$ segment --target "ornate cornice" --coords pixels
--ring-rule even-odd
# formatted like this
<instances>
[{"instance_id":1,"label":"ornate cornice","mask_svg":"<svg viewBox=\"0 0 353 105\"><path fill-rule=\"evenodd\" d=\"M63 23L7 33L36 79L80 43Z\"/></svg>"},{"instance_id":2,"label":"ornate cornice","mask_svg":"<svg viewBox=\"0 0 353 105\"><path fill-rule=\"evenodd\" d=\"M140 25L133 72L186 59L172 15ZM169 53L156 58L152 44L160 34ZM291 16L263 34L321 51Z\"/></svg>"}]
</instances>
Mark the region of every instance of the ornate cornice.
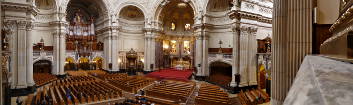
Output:
<instances>
[{"instance_id":1,"label":"ornate cornice","mask_svg":"<svg viewBox=\"0 0 353 105\"><path fill-rule=\"evenodd\" d=\"M2 2L1 6L3 10L12 11L22 11L29 12L35 16L38 14L39 10L32 5L28 4L17 3L9 2Z\"/></svg>"},{"instance_id":2,"label":"ornate cornice","mask_svg":"<svg viewBox=\"0 0 353 105\"><path fill-rule=\"evenodd\" d=\"M119 26L108 26L97 30L96 32L97 34L101 34L105 32L113 30L117 30L117 31L121 29L121 27Z\"/></svg>"},{"instance_id":3,"label":"ornate cornice","mask_svg":"<svg viewBox=\"0 0 353 105\"><path fill-rule=\"evenodd\" d=\"M162 33L162 30L161 30L157 28L143 28L143 32L147 32L156 33Z\"/></svg>"},{"instance_id":4,"label":"ornate cornice","mask_svg":"<svg viewBox=\"0 0 353 105\"><path fill-rule=\"evenodd\" d=\"M19 29L26 30L24 29L28 30L32 30L34 26L34 23L32 21L22 20L13 20L5 19L4 22L4 27L3 27L5 30L14 31L15 27L17 27Z\"/></svg>"},{"instance_id":5,"label":"ornate cornice","mask_svg":"<svg viewBox=\"0 0 353 105\"><path fill-rule=\"evenodd\" d=\"M253 1L249 0L241 0L255 5L265 8L271 9L273 8L265 5L263 5L258 2Z\"/></svg>"},{"instance_id":6,"label":"ornate cornice","mask_svg":"<svg viewBox=\"0 0 353 105\"><path fill-rule=\"evenodd\" d=\"M254 20L260 22L271 24L272 23L272 19L258 14L256 14L249 12L237 10L231 10L228 14L228 16L232 19L245 19Z\"/></svg>"}]
</instances>

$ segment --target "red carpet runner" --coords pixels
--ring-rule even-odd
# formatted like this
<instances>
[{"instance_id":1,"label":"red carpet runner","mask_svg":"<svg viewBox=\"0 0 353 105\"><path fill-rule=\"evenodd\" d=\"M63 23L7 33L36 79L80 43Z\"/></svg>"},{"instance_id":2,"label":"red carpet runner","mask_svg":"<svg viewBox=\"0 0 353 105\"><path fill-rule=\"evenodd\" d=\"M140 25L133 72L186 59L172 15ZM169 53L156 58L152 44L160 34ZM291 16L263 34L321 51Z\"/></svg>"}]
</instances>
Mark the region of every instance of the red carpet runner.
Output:
<instances>
[{"instance_id":1,"label":"red carpet runner","mask_svg":"<svg viewBox=\"0 0 353 105\"><path fill-rule=\"evenodd\" d=\"M189 69L184 70L168 69L164 69L160 70L157 71L153 72L152 72L146 75L149 77L160 79L170 79L175 80L188 81L190 77L192 74L193 70Z\"/></svg>"}]
</instances>

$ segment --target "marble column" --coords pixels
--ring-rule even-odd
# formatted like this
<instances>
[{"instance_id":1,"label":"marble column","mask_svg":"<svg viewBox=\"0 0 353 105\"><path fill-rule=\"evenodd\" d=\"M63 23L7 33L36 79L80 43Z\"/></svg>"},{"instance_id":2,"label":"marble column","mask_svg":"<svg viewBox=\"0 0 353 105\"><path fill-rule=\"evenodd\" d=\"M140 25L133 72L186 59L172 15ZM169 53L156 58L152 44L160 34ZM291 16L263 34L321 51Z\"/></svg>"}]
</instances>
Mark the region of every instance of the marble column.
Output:
<instances>
[{"instance_id":1,"label":"marble column","mask_svg":"<svg viewBox=\"0 0 353 105\"><path fill-rule=\"evenodd\" d=\"M103 32L104 48L104 57L105 57L104 61L105 59L104 64L104 69L109 70L111 69L109 66L110 63L112 63L112 58L111 54L112 55L110 50L113 49L110 47L112 47L111 45L112 41L112 37L110 35L110 31L107 31Z\"/></svg>"},{"instance_id":2,"label":"marble column","mask_svg":"<svg viewBox=\"0 0 353 105\"><path fill-rule=\"evenodd\" d=\"M256 56L257 52L257 44L256 37L257 27L251 27L249 28L248 43L248 68L249 74L248 76L249 80L249 84L250 86L257 85L257 70L256 66L257 66L256 62L257 62Z\"/></svg>"},{"instance_id":3,"label":"marble column","mask_svg":"<svg viewBox=\"0 0 353 105\"><path fill-rule=\"evenodd\" d=\"M26 36L27 33L26 28L27 22L25 21L18 21L17 40L17 44L16 44L17 49L14 53L16 52L17 58L16 63L18 68L17 69L17 81L16 88L26 88L27 86L27 75L26 71L27 71L26 67L27 61L26 44L27 46L26 39L27 41Z\"/></svg>"},{"instance_id":4,"label":"marble column","mask_svg":"<svg viewBox=\"0 0 353 105\"><path fill-rule=\"evenodd\" d=\"M239 87L244 87L249 85L249 77L248 79L249 75L249 64L248 66L249 61L248 54L249 56L248 47L248 38L249 34L248 31L248 27L246 26L242 26L241 28L240 41L239 39L240 43L239 42L240 46L239 50L240 54L239 59L240 66L239 64L240 72L239 70L240 76L240 80Z\"/></svg>"},{"instance_id":5,"label":"marble column","mask_svg":"<svg viewBox=\"0 0 353 105\"><path fill-rule=\"evenodd\" d=\"M202 38L201 34L200 34L196 36L196 40L195 45L196 46L195 51L195 59L194 57L195 62L195 66L197 70L196 76L200 76L202 75L201 68L202 58L201 60L202 56Z\"/></svg>"},{"instance_id":6,"label":"marble column","mask_svg":"<svg viewBox=\"0 0 353 105\"><path fill-rule=\"evenodd\" d=\"M240 37L241 33L240 28L240 21L241 19L239 13L238 13L241 8L239 7L241 6L239 0L233 0L232 4L234 4L234 5L231 9L231 10L228 14L230 18L231 20L232 18L232 23L233 41L232 58L233 62L232 69L232 80L230 84L230 86L235 87L238 85L235 80L235 75L240 73Z\"/></svg>"},{"instance_id":7,"label":"marble column","mask_svg":"<svg viewBox=\"0 0 353 105\"><path fill-rule=\"evenodd\" d=\"M145 38L145 42L144 57L144 70L146 71L150 71L149 68L150 68L149 63L149 59L150 59L148 55L149 55L149 50L147 49L150 49L149 43L150 39L147 35Z\"/></svg>"},{"instance_id":8,"label":"marble column","mask_svg":"<svg viewBox=\"0 0 353 105\"><path fill-rule=\"evenodd\" d=\"M150 64L154 65L152 66L154 67L150 70L153 71L156 69L156 60L155 62L156 58L156 55L155 57L156 51L155 53L156 45L156 38L154 34L151 40L151 43L150 48L151 46L150 53L151 51L150 56L150 61L151 59Z\"/></svg>"},{"instance_id":9,"label":"marble column","mask_svg":"<svg viewBox=\"0 0 353 105\"><path fill-rule=\"evenodd\" d=\"M240 46L240 24L236 24L235 22L235 26L234 24L232 28L233 34L233 47L232 51L233 59L232 57L233 62L232 69L232 80L230 84L230 86L235 87L237 85L235 79L235 74L239 74L240 60L240 52L239 54L240 48L239 50Z\"/></svg>"},{"instance_id":10,"label":"marble column","mask_svg":"<svg viewBox=\"0 0 353 105\"><path fill-rule=\"evenodd\" d=\"M208 71L208 38L204 31L205 29L204 24L201 23L199 24L194 25L196 40L196 44L195 65L197 69L196 77L197 76L206 76Z\"/></svg>"},{"instance_id":11,"label":"marble column","mask_svg":"<svg viewBox=\"0 0 353 105\"><path fill-rule=\"evenodd\" d=\"M111 34L112 32L112 36L111 40L112 38L111 45L111 52L112 56L111 54L112 60L111 58L112 66L112 71L119 71L119 61L118 63L119 56L118 41L118 29L113 27L112 26Z\"/></svg>"},{"instance_id":12,"label":"marble column","mask_svg":"<svg viewBox=\"0 0 353 105\"><path fill-rule=\"evenodd\" d=\"M65 75L64 69L65 65L66 51L66 33L64 28L60 28L59 38L60 42L60 52L59 57L60 55L60 61L59 63L60 67L59 71L59 75Z\"/></svg>"},{"instance_id":13,"label":"marble column","mask_svg":"<svg viewBox=\"0 0 353 105\"><path fill-rule=\"evenodd\" d=\"M272 56L271 85L271 105L282 105L292 84L301 63L304 57L312 52L312 26L313 22L312 17L312 8L313 10L312 0L274 0L273 25Z\"/></svg>"},{"instance_id":14,"label":"marble column","mask_svg":"<svg viewBox=\"0 0 353 105\"><path fill-rule=\"evenodd\" d=\"M65 19L65 13L60 13L61 12L60 10L58 14L56 14L57 20L58 21L51 23L56 26L55 28L55 32L53 33L54 39L54 47L53 52L54 64L54 68L52 72L53 74L60 75L65 75L64 69L66 58L66 26L68 25Z\"/></svg>"},{"instance_id":15,"label":"marble column","mask_svg":"<svg viewBox=\"0 0 353 105\"><path fill-rule=\"evenodd\" d=\"M60 49L60 43L59 39L60 41L59 35L57 31L56 30L53 34L53 44L54 42L53 47L53 62L54 60L53 65L53 67L52 74L59 75L60 67L59 65L61 64L59 62L61 61L59 60L60 54L59 56L60 52L59 53Z\"/></svg>"},{"instance_id":16,"label":"marble column","mask_svg":"<svg viewBox=\"0 0 353 105\"><path fill-rule=\"evenodd\" d=\"M26 51L27 57L26 55L27 59L27 66L26 64L27 70L27 85L30 86L34 86L35 84L33 78L33 52L32 37L33 24L32 22L28 22L27 25L26 41L27 47L26 45L27 49L27 53Z\"/></svg>"},{"instance_id":17,"label":"marble column","mask_svg":"<svg viewBox=\"0 0 353 105\"><path fill-rule=\"evenodd\" d=\"M155 43L156 39L154 34L153 29L149 28L145 28L145 53L144 51L145 55L144 54L145 58L145 62L144 62L145 67L145 71L153 71L153 70L155 67ZM153 64L153 69L151 65Z\"/></svg>"},{"instance_id":18,"label":"marble column","mask_svg":"<svg viewBox=\"0 0 353 105\"><path fill-rule=\"evenodd\" d=\"M208 57L208 39L209 39L208 35L204 34L203 33L204 37L203 35L202 46L202 72L203 70L202 76L209 76L209 72Z\"/></svg>"}]
</instances>

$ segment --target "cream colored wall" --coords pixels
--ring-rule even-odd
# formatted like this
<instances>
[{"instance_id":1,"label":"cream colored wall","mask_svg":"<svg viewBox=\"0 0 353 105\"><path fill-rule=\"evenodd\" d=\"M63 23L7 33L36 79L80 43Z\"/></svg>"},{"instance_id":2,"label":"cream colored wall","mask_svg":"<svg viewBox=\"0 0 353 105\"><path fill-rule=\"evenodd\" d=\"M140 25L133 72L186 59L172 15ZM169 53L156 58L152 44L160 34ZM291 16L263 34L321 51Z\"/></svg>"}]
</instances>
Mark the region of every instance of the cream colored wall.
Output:
<instances>
[{"instance_id":1,"label":"cream colored wall","mask_svg":"<svg viewBox=\"0 0 353 105\"><path fill-rule=\"evenodd\" d=\"M208 33L209 35L209 48L219 48L219 44L218 44L221 39L223 43L222 45L222 48L232 48L233 46L233 36L232 32L212 32Z\"/></svg>"},{"instance_id":2,"label":"cream colored wall","mask_svg":"<svg viewBox=\"0 0 353 105\"><path fill-rule=\"evenodd\" d=\"M317 3L317 24L333 24L334 22L338 18L339 12L339 0L318 0Z\"/></svg>"},{"instance_id":3,"label":"cream colored wall","mask_svg":"<svg viewBox=\"0 0 353 105\"><path fill-rule=\"evenodd\" d=\"M256 34L256 39L263 39L269 36L270 37L272 38L272 28L269 28L259 27Z\"/></svg>"},{"instance_id":4,"label":"cream colored wall","mask_svg":"<svg viewBox=\"0 0 353 105\"><path fill-rule=\"evenodd\" d=\"M33 36L32 43L36 43L40 42L40 39L43 38L45 46L53 46L53 35L50 33L53 31L47 30L34 30L33 32Z\"/></svg>"}]
</instances>

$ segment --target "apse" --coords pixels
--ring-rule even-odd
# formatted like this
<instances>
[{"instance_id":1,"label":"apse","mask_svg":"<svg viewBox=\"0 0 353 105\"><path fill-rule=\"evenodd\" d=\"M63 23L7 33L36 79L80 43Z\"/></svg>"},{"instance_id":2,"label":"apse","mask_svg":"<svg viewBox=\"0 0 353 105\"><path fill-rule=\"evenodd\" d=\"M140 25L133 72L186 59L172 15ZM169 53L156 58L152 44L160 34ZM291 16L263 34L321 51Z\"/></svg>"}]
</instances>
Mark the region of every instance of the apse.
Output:
<instances>
[{"instance_id":1,"label":"apse","mask_svg":"<svg viewBox=\"0 0 353 105\"><path fill-rule=\"evenodd\" d=\"M144 19L145 21L145 17L144 14L141 9L135 6L129 5L130 6L123 7L120 11L118 15L119 17L118 21L120 26L121 26L121 30L119 32L119 47L121 51L129 51L132 49L133 49L138 52L143 52L144 50L144 31L143 31L145 24Z\"/></svg>"},{"instance_id":2,"label":"apse","mask_svg":"<svg viewBox=\"0 0 353 105\"><path fill-rule=\"evenodd\" d=\"M66 20L70 22L71 21L72 21L75 16L75 14L79 11L81 11L83 19L84 20L89 20L89 17L92 17L97 20L103 16L105 15L104 12L104 10L106 10L101 0L70 0L67 6L67 11Z\"/></svg>"},{"instance_id":3,"label":"apse","mask_svg":"<svg viewBox=\"0 0 353 105\"><path fill-rule=\"evenodd\" d=\"M194 25L194 11L190 1L186 2L181 0L173 0L164 5L158 17L160 23L161 35L158 37L162 40L157 42L156 49L159 49L155 52L164 56L156 56L156 67L162 68L175 67L183 69L188 69L194 67L194 47L195 43L194 30L192 26Z\"/></svg>"},{"instance_id":4,"label":"apse","mask_svg":"<svg viewBox=\"0 0 353 105\"><path fill-rule=\"evenodd\" d=\"M194 11L189 2L185 2L178 0L174 0L167 4L163 9L159 17L160 17L160 21L162 22L162 30L168 35L191 35L192 29L193 23L194 25Z\"/></svg>"},{"instance_id":5,"label":"apse","mask_svg":"<svg viewBox=\"0 0 353 105\"><path fill-rule=\"evenodd\" d=\"M143 67L144 55L145 53L146 55L145 48L146 44L145 43L145 34L144 30L145 26L145 15L142 9L139 7L132 5L127 5L129 6L122 7L118 14L119 18L118 17L118 22L120 26L118 42L119 54L118 62L121 69L139 69Z\"/></svg>"}]
</instances>

